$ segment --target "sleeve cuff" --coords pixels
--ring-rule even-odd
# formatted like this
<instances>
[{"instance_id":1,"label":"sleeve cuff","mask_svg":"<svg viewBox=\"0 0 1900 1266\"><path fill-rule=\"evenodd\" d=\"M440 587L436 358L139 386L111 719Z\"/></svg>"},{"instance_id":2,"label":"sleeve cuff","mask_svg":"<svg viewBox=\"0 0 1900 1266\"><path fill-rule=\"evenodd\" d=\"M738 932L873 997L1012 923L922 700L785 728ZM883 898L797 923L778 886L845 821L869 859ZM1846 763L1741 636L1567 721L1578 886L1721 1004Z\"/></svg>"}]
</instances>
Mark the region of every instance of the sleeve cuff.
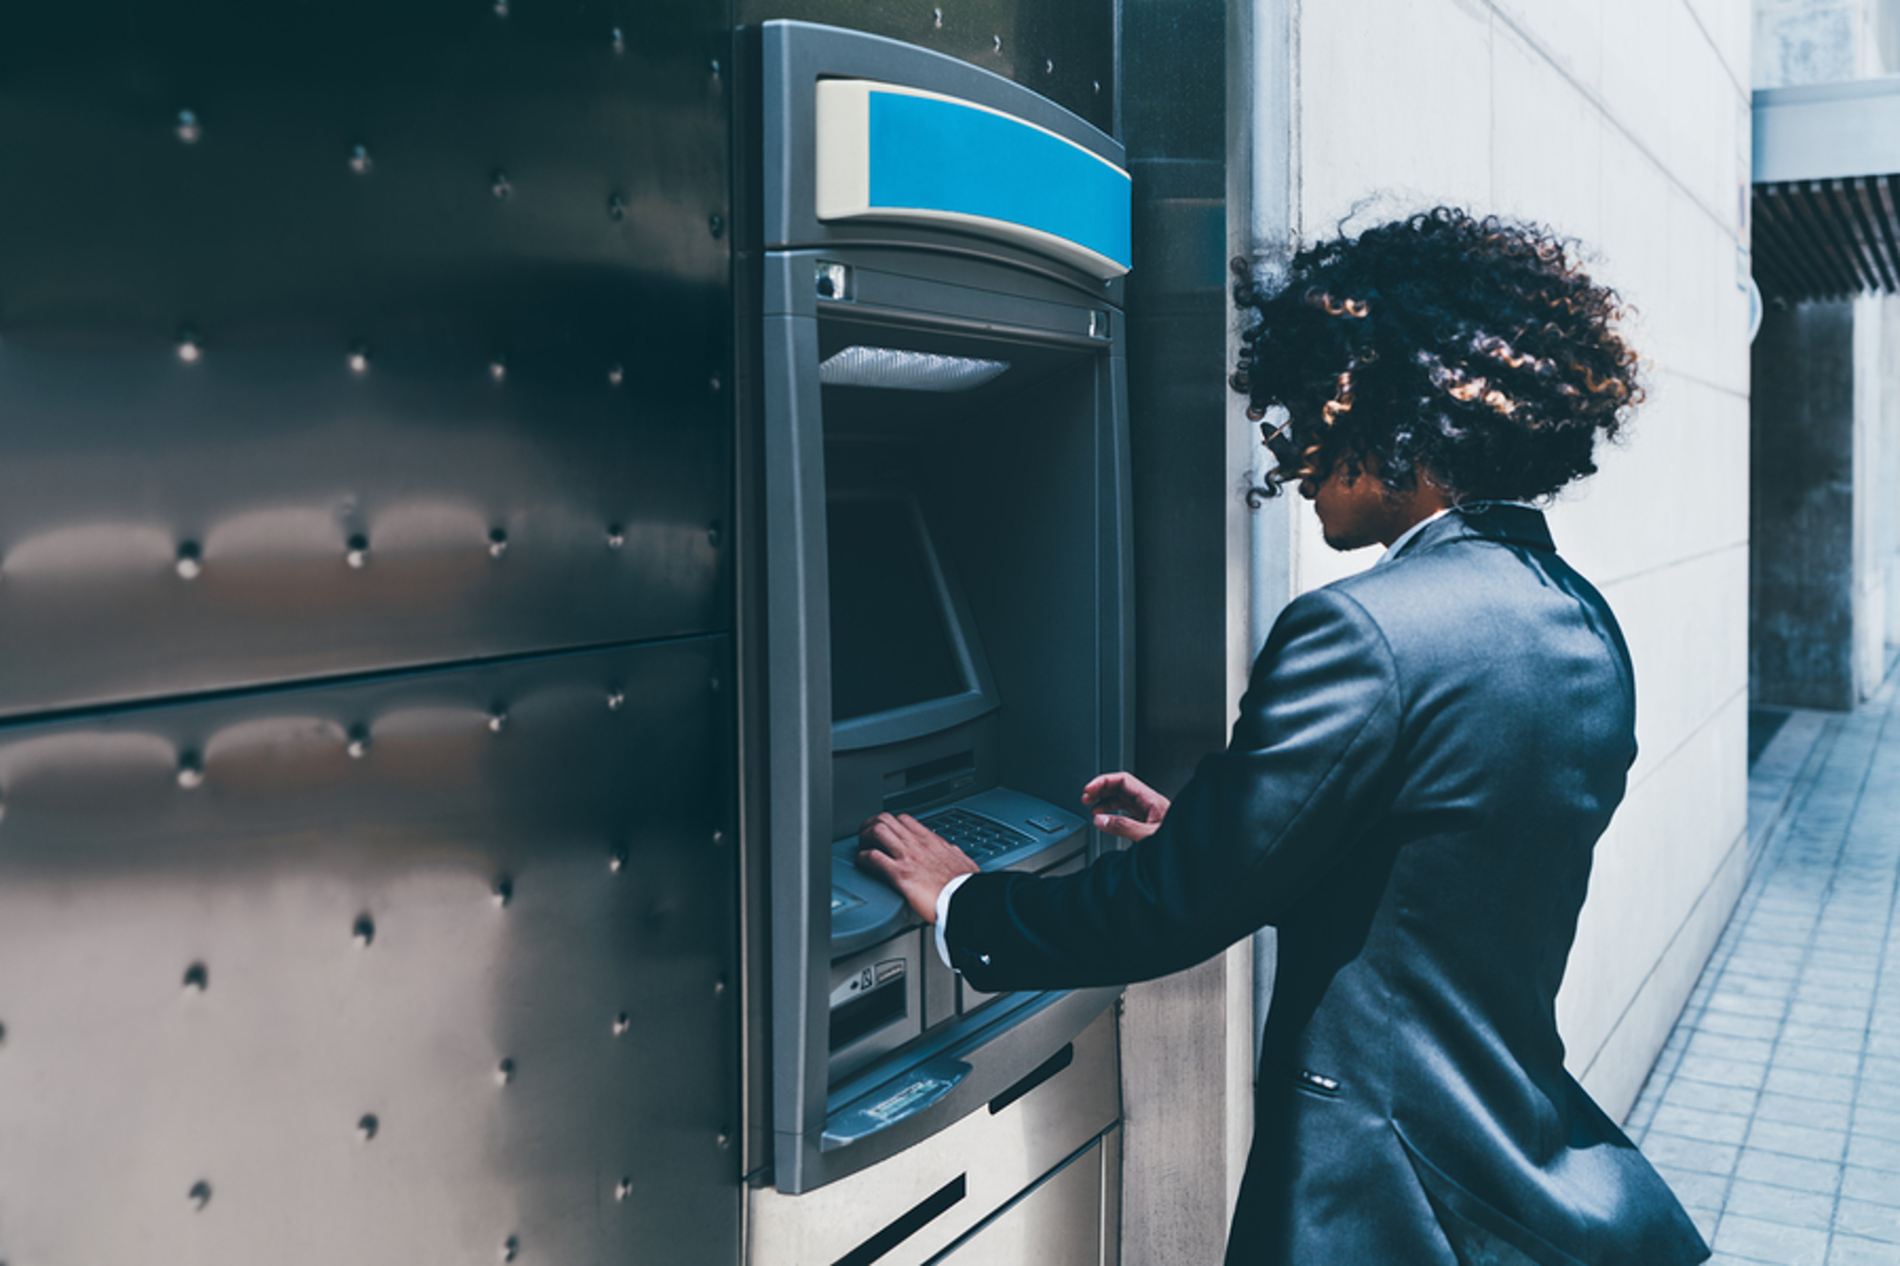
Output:
<instances>
[{"instance_id":1,"label":"sleeve cuff","mask_svg":"<svg viewBox=\"0 0 1900 1266\"><path fill-rule=\"evenodd\" d=\"M935 943L937 951L944 965L954 970L947 943L946 932L951 898L960 886L972 876L964 874L951 879L940 891L935 901Z\"/></svg>"}]
</instances>

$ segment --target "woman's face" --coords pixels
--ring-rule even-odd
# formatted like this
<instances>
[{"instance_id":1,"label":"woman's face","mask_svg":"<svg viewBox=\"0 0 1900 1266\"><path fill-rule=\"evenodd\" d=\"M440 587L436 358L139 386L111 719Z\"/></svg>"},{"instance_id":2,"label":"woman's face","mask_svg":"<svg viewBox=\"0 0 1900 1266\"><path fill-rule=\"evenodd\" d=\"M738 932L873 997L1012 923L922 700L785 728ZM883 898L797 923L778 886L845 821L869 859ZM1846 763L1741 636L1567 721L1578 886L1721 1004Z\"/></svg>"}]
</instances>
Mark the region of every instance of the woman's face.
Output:
<instances>
[{"instance_id":1,"label":"woman's face","mask_svg":"<svg viewBox=\"0 0 1900 1266\"><path fill-rule=\"evenodd\" d=\"M1447 499L1425 478L1416 479L1411 489L1396 493L1379 478L1373 463L1360 464L1344 458L1337 460L1323 478L1310 477L1299 482L1299 493L1314 504L1326 545L1343 552L1375 544L1390 546L1400 535L1421 520L1447 507Z\"/></svg>"}]
</instances>

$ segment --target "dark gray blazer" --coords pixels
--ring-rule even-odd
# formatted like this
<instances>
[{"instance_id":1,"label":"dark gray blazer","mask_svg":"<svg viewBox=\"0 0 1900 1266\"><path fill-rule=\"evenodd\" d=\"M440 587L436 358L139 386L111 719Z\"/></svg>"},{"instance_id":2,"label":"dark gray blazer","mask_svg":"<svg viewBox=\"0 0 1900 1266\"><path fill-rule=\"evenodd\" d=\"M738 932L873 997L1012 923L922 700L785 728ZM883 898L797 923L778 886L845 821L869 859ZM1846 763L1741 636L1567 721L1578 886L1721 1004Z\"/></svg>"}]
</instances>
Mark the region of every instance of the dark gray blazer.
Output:
<instances>
[{"instance_id":1,"label":"dark gray blazer","mask_svg":"<svg viewBox=\"0 0 1900 1266\"><path fill-rule=\"evenodd\" d=\"M1230 1238L1227 1262L1292 1266L1673 1266L1704 1260L1709 1250L1663 1181L1566 1072L1553 1011L1598 839L1622 795L1635 750L1630 655L1602 596L1557 557L1540 512L1498 505L1454 511L1427 526L1382 566L1299 598L1283 612L1257 662L1227 751L1205 758L1157 834L1070 877L1043 880L1005 873L974 876L952 898L946 932L955 965L978 990L1070 987L1147 979L1195 964L1267 924L1279 929L1279 964L1258 1079L1256 1134Z\"/></svg>"}]
</instances>

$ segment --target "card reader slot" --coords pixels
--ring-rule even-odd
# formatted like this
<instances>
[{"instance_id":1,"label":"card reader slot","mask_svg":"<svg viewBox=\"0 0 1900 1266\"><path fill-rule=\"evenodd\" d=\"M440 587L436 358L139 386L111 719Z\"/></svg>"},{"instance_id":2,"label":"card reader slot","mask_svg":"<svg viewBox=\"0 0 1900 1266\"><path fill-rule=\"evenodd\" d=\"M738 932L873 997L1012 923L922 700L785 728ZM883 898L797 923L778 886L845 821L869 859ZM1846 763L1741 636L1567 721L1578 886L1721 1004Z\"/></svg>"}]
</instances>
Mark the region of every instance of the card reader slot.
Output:
<instances>
[{"instance_id":1,"label":"card reader slot","mask_svg":"<svg viewBox=\"0 0 1900 1266\"><path fill-rule=\"evenodd\" d=\"M901 971L885 982L831 1009L829 1048L833 1054L893 1022L903 1019L907 1013L907 979Z\"/></svg>"}]
</instances>

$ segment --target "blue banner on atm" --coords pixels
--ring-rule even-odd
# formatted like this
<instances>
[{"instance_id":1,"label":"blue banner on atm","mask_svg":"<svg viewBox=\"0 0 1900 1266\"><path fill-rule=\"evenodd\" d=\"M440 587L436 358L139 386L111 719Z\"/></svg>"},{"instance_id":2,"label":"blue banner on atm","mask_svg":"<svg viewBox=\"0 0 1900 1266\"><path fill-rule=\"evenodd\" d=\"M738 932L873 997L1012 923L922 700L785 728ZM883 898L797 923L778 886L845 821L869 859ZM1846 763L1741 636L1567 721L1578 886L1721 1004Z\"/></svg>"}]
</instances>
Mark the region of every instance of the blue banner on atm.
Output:
<instances>
[{"instance_id":1,"label":"blue banner on atm","mask_svg":"<svg viewBox=\"0 0 1900 1266\"><path fill-rule=\"evenodd\" d=\"M1087 148L1022 119L951 97L862 80L827 80L817 84L817 214L821 220L865 218L935 224L1008 241L1054 256L1105 280L1128 272L1131 260L1131 198L1129 173Z\"/></svg>"}]
</instances>

